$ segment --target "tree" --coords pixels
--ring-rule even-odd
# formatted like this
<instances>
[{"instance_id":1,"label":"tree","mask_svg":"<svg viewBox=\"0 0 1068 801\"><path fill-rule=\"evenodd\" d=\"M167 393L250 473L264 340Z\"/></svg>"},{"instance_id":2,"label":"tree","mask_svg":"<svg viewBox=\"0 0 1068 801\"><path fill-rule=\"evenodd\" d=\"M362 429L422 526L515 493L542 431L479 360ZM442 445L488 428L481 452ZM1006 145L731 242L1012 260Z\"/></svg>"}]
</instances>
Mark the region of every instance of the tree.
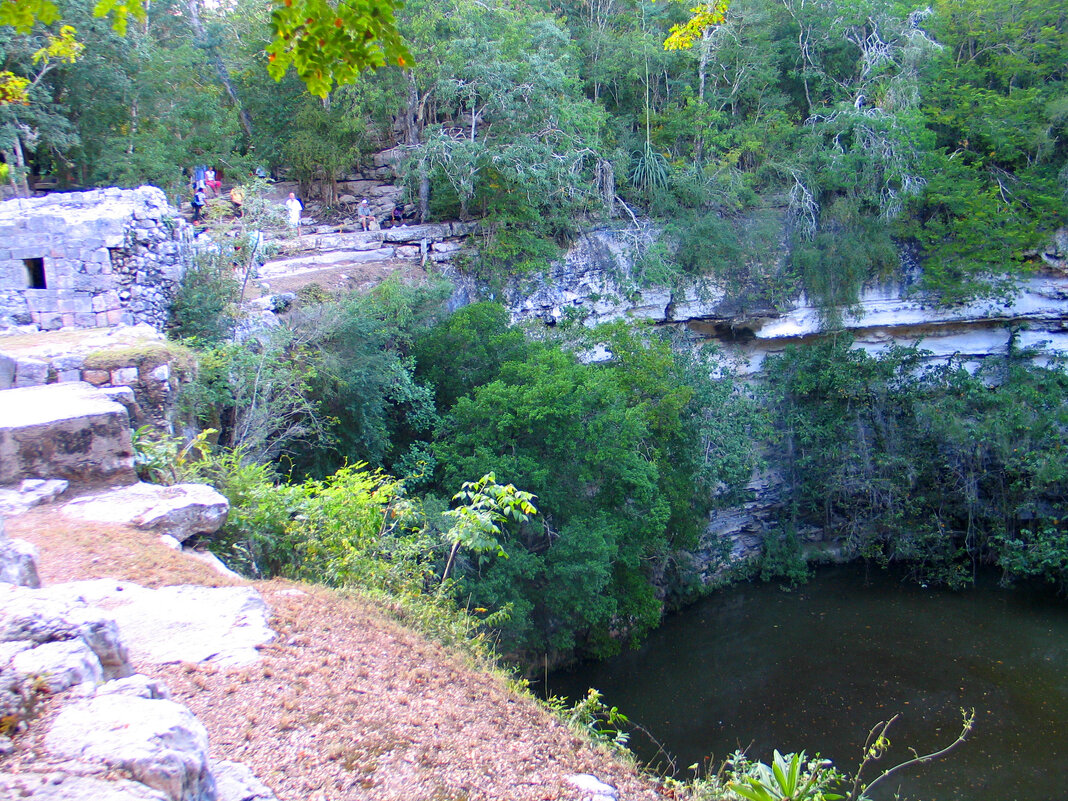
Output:
<instances>
[{"instance_id":1,"label":"tree","mask_svg":"<svg viewBox=\"0 0 1068 801\"><path fill-rule=\"evenodd\" d=\"M509 313L501 304L489 302L479 302L462 307L416 338L413 349L416 362L416 379L434 388L437 408L443 412L449 410L459 398L497 378L503 363L523 360L530 347L521 328L509 326Z\"/></svg>"},{"instance_id":2,"label":"tree","mask_svg":"<svg viewBox=\"0 0 1068 801\"><path fill-rule=\"evenodd\" d=\"M63 26L56 35L48 34L39 36L15 35L6 42L5 66L16 66L25 77L17 76L9 69L0 74L0 93L7 101L0 104L0 154L8 168L7 177L18 196L28 196L28 156L38 149L61 154L78 140L60 105L55 102L51 86L43 79L57 67L74 64L81 56L85 47L75 40L73 27Z\"/></svg>"},{"instance_id":3,"label":"tree","mask_svg":"<svg viewBox=\"0 0 1068 801\"><path fill-rule=\"evenodd\" d=\"M449 214L489 216L486 222L488 259L500 252L498 267L510 268L524 257L509 252L508 238L513 236L516 224L548 237L573 228L575 215L600 206L592 180L604 118L596 106L581 97L573 73L574 50L567 33L553 17L525 8L451 0L449 14L442 16L440 8L413 7L413 18L405 24L417 35L435 38L412 43L425 58L414 74L407 117L411 129L408 174L422 196L424 179L432 190L438 209Z\"/></svg>"},{"instance_id":4,"label":"tree","mask_svg":"<svg viewBox=\"0 0 1068 801\"><path fill-rule=\"evenodd\" d=\"M531 344L521 360L502 363L496 378L455 402L434 445L437 487L450 486L480 467L509 477L538 496L539 526L510 527L500 541L508 559L488 555L476 564L457 558L452 574L479 607L514 610L502 630L505 645L527 661L547 652L580 650L598 656L637 640L660 620L665 589L683 593L687 578L675 558L679 550L694 546L714 494L727 493L750 479L749 439L736 439L743 416L729 391L709 389L709 365L690 365L655 336L629 332L621 325L591 332L589 341L605 344L614 356L608 363L588 365L558 347ZM698 405L714 397L720 402L713 412ZM744 453L726 453L738 446Z\"/></svg>"},{"instance_id":5,"label":"tree","mask_svg":"<svg viewBox=\"0 0 1068 801\"><path fill-rule=\"evenodd\" d=\"M476 554L493 553L500 558L508 558L498 538L502 535L502 526L510 522L520 526L538 513L532 502L537 497L530 493L519 490L512 484L499 485L494 474L490 472L475 482L464 482L460 491L453 496L453 500L463 502L456 508L444 513L443 517L455 521L445 533L445 538L452 544L442 576L442 584L447 580L458 550L462 547Z\"/></svg>"},{"instance_id":6,"label":"tree","mask_svg":"<svg viewBox=\"0 0 1068 801\"><path fill-rule=\"evenodd\" d=\"M335 84L351 83L361 72L392 64L406 67L412 61L396 29L395 14L398 3L394 0L344 0L334 3L323 0L278 0L272 14L273 40L267 48L270 74L279 81L291 65L312 94L326 98ZM5 0L0 6L0 25L10 25L23 34L28 34L38 22L46 26L60 18L59 8L49 0ZM125 36L130 17L142 23L148 14L146 0L97 0L92 13L97 17L111 16L115 31ZM219 72L225 83L226 75L224 69Z\"/></svg>"},{"instance_id":7,"label":"tree","mask_svg":"<svg viewBox=\"0 0 1068 801\"><path fill-rule=\"evenodd\" d=\"M342 464L361 459L377 467L393 467L406 474L421 472L418 455L406 459L410 445L427 439L439 421L431 389L415 381L415 365L411 353L413 340L438 316L450 289L446 282L413 288L396 281L387 281L365 295L355 291L340 302L306 306L295 313L291 324L314 354L317 367L310 389L329 423L328 435L293 456L296 471L318 476L330 474Z\"/></svg>"}]
</instances>

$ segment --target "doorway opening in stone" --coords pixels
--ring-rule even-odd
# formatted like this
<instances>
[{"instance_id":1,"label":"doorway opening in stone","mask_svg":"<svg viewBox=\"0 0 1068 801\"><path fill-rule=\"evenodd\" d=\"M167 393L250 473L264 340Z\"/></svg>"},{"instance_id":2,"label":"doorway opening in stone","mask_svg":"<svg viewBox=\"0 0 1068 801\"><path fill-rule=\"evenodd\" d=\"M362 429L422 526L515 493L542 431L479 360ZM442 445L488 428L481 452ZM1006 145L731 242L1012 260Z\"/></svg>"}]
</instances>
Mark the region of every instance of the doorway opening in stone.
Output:
<instances>
[{"instance_id":1,"label":"doorway opening in stone","mask_svg":"<svg viewBox=\"0 0 1068 801\"><path fill-rule=\"evenodd\" d=\"M43 258L28 258L23 260L26 271L27 287L31 289L47 289L45 270Z\"/></svg>"}]
</instances>

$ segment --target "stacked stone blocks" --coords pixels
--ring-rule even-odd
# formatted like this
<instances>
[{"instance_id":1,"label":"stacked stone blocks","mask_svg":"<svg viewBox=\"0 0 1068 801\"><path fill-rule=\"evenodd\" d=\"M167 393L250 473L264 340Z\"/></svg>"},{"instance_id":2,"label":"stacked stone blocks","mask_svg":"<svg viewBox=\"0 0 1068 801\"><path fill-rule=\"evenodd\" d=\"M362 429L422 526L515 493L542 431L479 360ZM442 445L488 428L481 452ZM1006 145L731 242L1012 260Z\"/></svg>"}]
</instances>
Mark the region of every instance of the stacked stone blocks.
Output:
<instances>
[{"instance_id":1,"label":"stacked stone blocks","mask_svg":"<svg viewBox=\"0 0 1068 801\"><path fill-rule=\"evenodd\" d=\"M66 327L91 328L144 322L162 330L170 300L183 271L190 229L160 190L150 186L132 190L106 189L0 202L0 330L22 327L26 330L54 330Z\"/></svg>"}]
</instances>

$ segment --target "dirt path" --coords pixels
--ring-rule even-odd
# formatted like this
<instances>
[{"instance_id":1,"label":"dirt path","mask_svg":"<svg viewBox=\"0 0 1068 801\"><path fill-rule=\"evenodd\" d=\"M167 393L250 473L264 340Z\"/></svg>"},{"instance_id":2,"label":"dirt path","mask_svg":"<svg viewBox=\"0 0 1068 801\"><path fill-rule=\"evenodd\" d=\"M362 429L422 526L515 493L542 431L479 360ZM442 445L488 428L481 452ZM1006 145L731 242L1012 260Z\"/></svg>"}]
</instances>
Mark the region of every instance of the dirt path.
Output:
<instances>
[{"instance_id":1,"label":"dirt path","mask_svg":"<svg viewBox=\"0 0 1068 801\"><path fill-rule=\"evenodd\" d=\"M656 787L619 759L579 737L525 695L513 691L502 676L477 669L471 662L407 630L368 604L339 592L277 580L253 583L271 606L277 641L260 649L264 660L253 668L225 669L207 665L138 666L145 672L164 679L177 700L189 706L209 731L214 758L245 761L283 801L346 801L353 799L421 801L493 799L525 801L584 798L584 794L566 782L567 774L590 773L619 788L621 801L663 798ZM167 549L153 535L123 527L68 522L47 507L8 521L8 534L32 541L40 550L41 579L45 584L88 578L128 579L151 586L178 583L216 585L232 583L191 558Z\"/></svg>"},{"instance_id":2,"label":"dirt path","mask_svg":"<svg viewBox=\"0 0 1068 801\"><path fill-rule=\"evenodd\" d=\"M394 259L385 261L345 264L317 270L308 270L285 275L270 276L267 280L272 294L296 292L303 287L315 284L330 292L339 292L351 290L367 291L388 278L395 276L405 283L418 283L427 281L427 272L412 260ZM250 287L245 296L259 295L258 287Z\"/></svg>"}]
</instances>

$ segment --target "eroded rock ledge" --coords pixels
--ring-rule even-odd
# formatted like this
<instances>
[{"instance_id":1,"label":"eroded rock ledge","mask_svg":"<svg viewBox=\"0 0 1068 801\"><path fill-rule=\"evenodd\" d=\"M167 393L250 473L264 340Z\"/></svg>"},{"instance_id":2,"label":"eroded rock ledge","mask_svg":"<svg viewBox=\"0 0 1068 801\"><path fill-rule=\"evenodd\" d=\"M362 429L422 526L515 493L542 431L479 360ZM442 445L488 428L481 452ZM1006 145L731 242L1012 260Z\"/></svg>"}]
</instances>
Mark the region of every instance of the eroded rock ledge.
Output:
<instances>
[{"instance_id":1,"label":"eroded rock ledge","mask_svg":"<svg viewBox=\"0 0 1068 801\"><path fill-rule=\"evenodd\" d=\"M803 295L783 310L760 308L740 312L736 302L712 280L695 281L681 288L639 287L634 277L635 232L598 229L581 237L561 259L544 272L512 282L504 289L503 298L515 321L541 321L550 325L571 319L592 325L626 318L683 328L702 340L716 342L743 373L757 372L767 355L823 334L825 310ZM1017 346L1035 348L1041 359L1068 353L1068 234L1066 230L1042 253L1043 268L1020 283L1019 292L1009 301L983 301L943 308L912 289L911 281L904 279L866 287L855 307L839 310L843 327L854 335L857 346L874 351L890 345L920 342L938 358L960 355L966 362L1004 353L1011 337ZM484 292L474 281L458 273L449 275L458 285L458 303L475 300Z\"/></svg>"}]
</instances>

